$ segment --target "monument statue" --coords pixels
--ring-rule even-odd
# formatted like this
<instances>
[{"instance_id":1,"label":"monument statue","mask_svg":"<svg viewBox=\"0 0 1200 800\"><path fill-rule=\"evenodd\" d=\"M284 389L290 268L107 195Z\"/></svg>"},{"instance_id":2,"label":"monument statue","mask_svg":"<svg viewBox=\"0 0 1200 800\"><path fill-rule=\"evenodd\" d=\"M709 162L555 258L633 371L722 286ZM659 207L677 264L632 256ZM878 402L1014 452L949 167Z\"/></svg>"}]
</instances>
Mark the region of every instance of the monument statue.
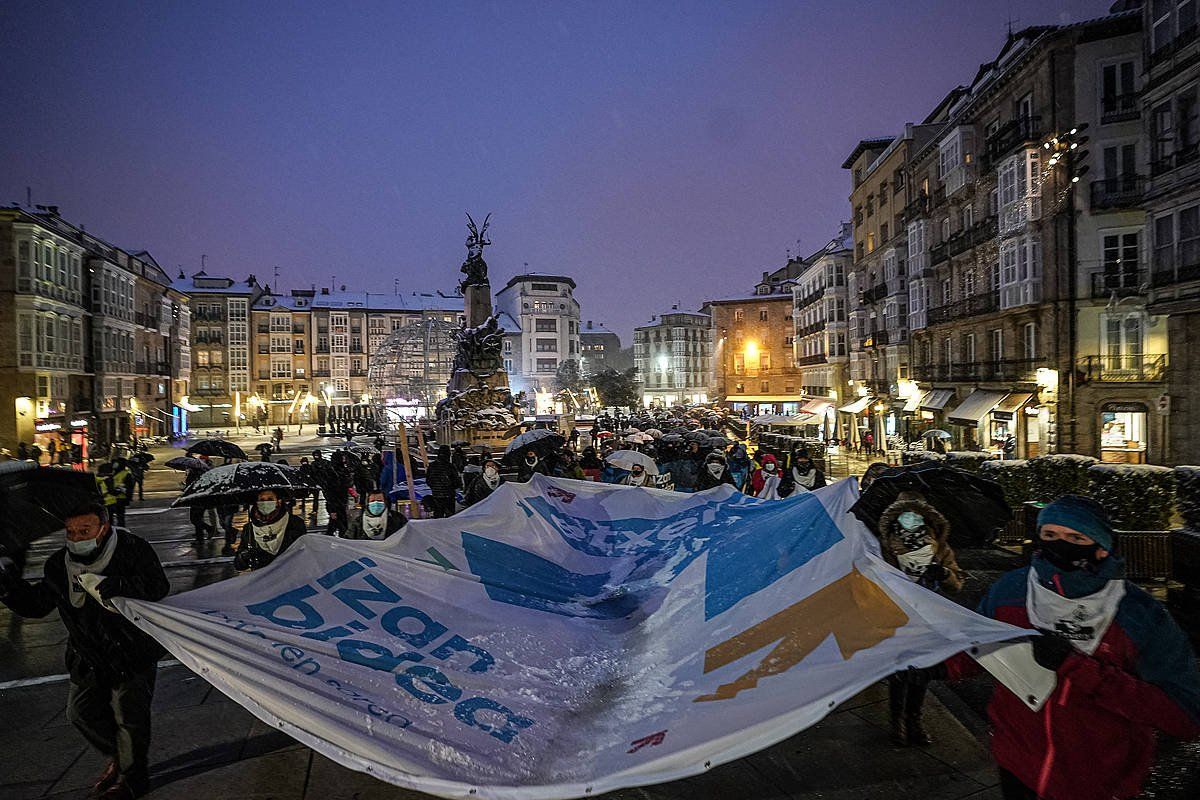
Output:
<instances>
[{"instance_id":1,"label":"monument statue","mask_svg":"<svg viewBox=\"0 0 1200 800\"><path fill-rule=\"evenodd\" d=\"M459 270L466 276L460 283L458 288L465 293L468 286L489 286L487 271L487 265L482 256L484 247L491 244L486 235L490 220L490 213L485 217L482 227L477 228L474 220L468 212L467 216L469 233L466 242L469 254Z\"/></svg>"}]
</instances>

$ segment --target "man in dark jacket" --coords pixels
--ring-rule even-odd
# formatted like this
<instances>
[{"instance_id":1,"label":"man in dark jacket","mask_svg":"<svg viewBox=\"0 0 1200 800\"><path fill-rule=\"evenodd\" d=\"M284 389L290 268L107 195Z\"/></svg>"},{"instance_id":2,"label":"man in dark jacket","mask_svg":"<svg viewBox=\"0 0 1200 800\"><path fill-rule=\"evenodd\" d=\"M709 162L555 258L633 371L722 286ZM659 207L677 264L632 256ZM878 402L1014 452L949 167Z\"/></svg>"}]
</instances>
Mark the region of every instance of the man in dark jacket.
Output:
<instances>
[{"instance_id":1,"label":"man in dark jacket","mask_svg":"<svg viewBox=\"0 0 1200 800\"><path fill-rule=\"evenodd\" d=\"M1020 698L1002 686L996 687L988 711L994 727L991 752L1000 768L1001 788L1005 800L1122 800L1138 795L1154 761L1156 731L1179 738L1200 737L1200 671L1186 636L1163 607L1140 587L1124 579L1124 560L1113 552L1117 543L1105 511L1091 499L1067 495L1046 506L1038 516L1039 541L1030 565L1005 574L993 585L976 610L986 616L1042 633L1031 639L1035 661L1057 674L1057 686L1041 710L1034 712ZM935 670L957 679L978 671L979 666L962 653Z\"/></svg>"},{"instance_id":2,"label":"man in dark jacket","mask_svg":"<svg viewBox=\"0 0 1200 800\"><path fill-rule=\"evenodd\" d=\"M0 570L0 600L18 616L42 618L57 608L67 630L66 663L71 678L66 715L88 742L111 760L93 788L93 795L109 800L138 797L148 789L148 754L151 726L151 706L158 660L165 650L112 607L111 599L118 597L156 601L168 595L170 586L157 555L146 541L124 530L114 528L104 507L98 504L81 509L66 518L67 546L46 559L43 578L33 583L23 580L19 573Z\"/></svg>"},{"instance_id":3,"label":"man in dark jacket","mask_svg":"<svg viewBox=\"0 0 1200 800\"><path fill-rule=\"evenodd\" d=\"M385 494L381 489L371 488L365 495L362 513L352 521L344 539L381 540L388 538L408 523L407 517L400 511L390 508Z\"/></svg>"},{"instance_id":4,"label":"man in dark jacket","mask_svg":"<svg viewBox=\"0 0 1200 800\"><path fill-rule=\"evenodd\" d=\"M734 485L734 481L728 468L725 457L719 453L715 452L708 455L696 483L696 491L702 491L716 487L723 484Z\"/></svg>"},{"instance_id":5,"label":"man in dark jacket","mask_svg":"<svg viewBox=\"0 0 1200 800\"><path fill-rule=\"evenodd\" d=\"M485 499L499 486L502 481L499 462L491 458L484 460L482 470L473 477L466 489L464 500L466 506L471 506Z\"/></svg>"},{"instance_id":6,"label":"man in dark jacket","mask_svg":"<svg viewBox=\"0 0 1200 800\"><path fill-rule=\"evenodd\" d=\"M451 449L449 445L444 444L439 446L437 455L426 471L426 481L432 496L433 514L434 518L444 518L454 515L456 501L455 492L462 487L462 478L451 462Z\"/></svg>"}]
</instances>

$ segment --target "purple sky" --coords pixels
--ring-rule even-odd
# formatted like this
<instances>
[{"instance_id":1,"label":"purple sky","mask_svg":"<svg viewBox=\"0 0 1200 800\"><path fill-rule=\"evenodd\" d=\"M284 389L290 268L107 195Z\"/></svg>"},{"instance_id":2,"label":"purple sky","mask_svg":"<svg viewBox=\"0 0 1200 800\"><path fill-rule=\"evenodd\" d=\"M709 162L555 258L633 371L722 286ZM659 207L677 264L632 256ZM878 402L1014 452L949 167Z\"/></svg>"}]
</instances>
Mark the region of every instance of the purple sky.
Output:
<instances>
[{"instance_id":1,"label":"purple sky","mask_svg":"<svg viewBox=\"0 0 1200 800\"><path fill-rule=\"evenodd\" d=\"M848 212L849 181L840 164L859 138L897 132L997 53L1010 16L1018 26L1079 20L1105 14L1108 0L908 0L902 2L573 3L278 3L256 2L72 3L8 0L0 8L0 48L5 64L0 89L0 203L24 202L27 184L36 203L60 205L65 217L124 247L149 249L167 269L194 272L207 253L210 273L270 276L277 265L285 288L336 283L373 290L452 288L464 253L464 211L495 213L488 259L495 286L522 269L573 275L585 318L607 322L628 342L631 329L677 302L694 309L703 299L742 292L800 241L805 255L826 243Z\"/></svg>"}]
</instances>

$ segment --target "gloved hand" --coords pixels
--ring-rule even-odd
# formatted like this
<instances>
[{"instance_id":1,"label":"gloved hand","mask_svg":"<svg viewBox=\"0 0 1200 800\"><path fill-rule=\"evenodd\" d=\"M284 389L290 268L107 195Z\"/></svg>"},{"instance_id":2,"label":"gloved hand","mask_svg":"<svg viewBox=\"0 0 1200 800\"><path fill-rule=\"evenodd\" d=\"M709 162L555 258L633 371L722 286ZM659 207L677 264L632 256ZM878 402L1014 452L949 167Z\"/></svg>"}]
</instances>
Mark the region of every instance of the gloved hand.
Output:
<instances>
[{"instance_id":1,"label":"gloved hand","mask_svg":"<svg viewBox=\"0 0 1200 800\"><path fill-rule=\"evenodd\" d=\"M120 578L114 577L106 577L97 585L97 596L103 601L107 601L114 597L122 596L120 591L122 582Z\"/></svg>"},{"instance_id":2,"label":"gloved hand","mask_svg":"<svg viewBox=\"0 0 1200 800\"><path fill-rule=\"evenodd\" d=\"M1068 639L1057 633L1049 631L1041 630L1041 635L1032 637L1030 641L1033 651L1033 656L1036 662L1045 669L1057 671L1071 654L1075 652L1075 648Z\"/></svg>"},{"instance_id":3,"label":"gloved hand","mask_svg":"<svg viewBox=\"0 0 1200 800\"><path fill-rule=\"evenodd\" d=\"M949 575L948 571L944 566L937 562L932 562L927 567L922 577L929 582L940 583L946 580Z\"/></svg>"},{"instance_id":4,"label":"gloved hand","mask_svg":"<svg viewBox=\"0 0 1200 800\"><path fill-rule=\"evenodd\" d=\"M257 548L251 547L244 550L238 550L235 555L234 564L235 569L240 571L257 569L266 565L267 561L262 551Z\"/></svg>"},{"instance_id":5,"label":"gloved hand","mask_svg":"<svg viewBox=\"0 0 1200 800\"><path fill-rule=\"evenodd\" d=\"M78 576L79 585L105 608L111 611L116 611L115 607L102 594L100 588L107 580L104 576L91 573L85 573Z\"/></svg>"}]
</instances>

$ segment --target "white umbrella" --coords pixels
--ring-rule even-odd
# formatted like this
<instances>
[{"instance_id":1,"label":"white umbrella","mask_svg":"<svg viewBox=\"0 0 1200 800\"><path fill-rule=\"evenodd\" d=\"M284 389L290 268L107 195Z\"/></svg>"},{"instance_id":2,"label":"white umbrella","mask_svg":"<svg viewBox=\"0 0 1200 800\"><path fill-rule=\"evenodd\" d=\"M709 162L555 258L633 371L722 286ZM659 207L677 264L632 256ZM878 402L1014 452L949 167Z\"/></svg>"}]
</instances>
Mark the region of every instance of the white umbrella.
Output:
<instances>
[{"instance_id":1,"label":"white umbrella","mask_svg":"<svg viewBox=\"0 0 1200 800\"><path fill-rule=\"evenodd\" d=\"M631 470L634 464L642 466L646 473L650 475L659 475L658 466L651 457L641 452L630 450L618 450L609 455L606 460L612 465L625 470Z\"/></svg>"},{"instance_id":2,"label":"white umbrella","mask_svg":"<svg viewBox=\"0 0 1200 800\"><path fill-rule=\"evenodd\" d=\"M943 430L938 429L934 429L924 432L923 438L935 437L941 439L947 440L952 438L951 434Z\"/></svg>"},{"instance_id":3,"label":"white umbrella","mask_svg":"<svg viewBox=\"0 0 1200 800\"><path fill-rule=\"evenodd\" d=\"M644 432L635 432L624 437L625 441L637 444L642 444L654 441L654 437Z\"/></svg>"}]
</instances>

